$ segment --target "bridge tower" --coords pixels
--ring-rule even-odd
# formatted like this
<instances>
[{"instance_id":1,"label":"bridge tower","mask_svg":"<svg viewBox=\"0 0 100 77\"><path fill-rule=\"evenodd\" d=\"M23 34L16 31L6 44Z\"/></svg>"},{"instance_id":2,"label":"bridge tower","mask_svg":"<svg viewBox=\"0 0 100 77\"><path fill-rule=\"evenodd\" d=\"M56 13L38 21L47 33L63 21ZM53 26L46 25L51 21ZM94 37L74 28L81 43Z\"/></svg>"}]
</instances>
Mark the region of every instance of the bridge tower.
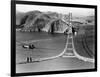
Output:
<instances>
[{"instance_id":1,"label":"bridge tower","mask_svg":"<svg viewBox=\"0 0 100 77\"><path fill-rule=\"evenodd\" d=\"M67 38L66 47L66 52L61 56L64 57L75 57L73 50L74 50L74 44L73 46L74 42L73 44L73 39L72 26L72 13L69 13L69 17L68 15L69 19L68 18L69 29Z\"/></svg>"}]
</instances>

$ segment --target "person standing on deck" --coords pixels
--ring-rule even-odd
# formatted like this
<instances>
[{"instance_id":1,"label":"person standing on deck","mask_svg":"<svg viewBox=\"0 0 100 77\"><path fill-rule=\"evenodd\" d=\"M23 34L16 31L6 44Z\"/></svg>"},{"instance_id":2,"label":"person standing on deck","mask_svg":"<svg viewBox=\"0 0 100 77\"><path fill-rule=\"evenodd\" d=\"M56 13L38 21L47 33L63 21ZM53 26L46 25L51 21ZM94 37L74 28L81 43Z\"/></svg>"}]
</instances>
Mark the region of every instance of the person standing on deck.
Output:
<instances>
[{"instance_id":1,"label":"person standing on deck","mask_svg":"<svg viewBox=\"0 0 100 77\"><path fill-rule=\"evenodd\" d=\"M30 60L29 57L27 57L27 61L29 64Z\"/></svg>"},{"instance_id":2,"label":"person standing on deck","mask_svg":"<svg viewBox=\"0 0 100 77\"><path fill-rule=\"evenodd\" d=\"M30 57L30 62L32 62L32 57Z\"/></svg>"},{"instance_id":3,"label":"person standing on deck","mask_svg":"<svg viewBox=\"0 0 100 77\"><path fill-rule=\"evenodd\" d=\"M32 57L27 57L27 62L29 62L27 63L32 62Z\"/></svg>"}]
</instances>

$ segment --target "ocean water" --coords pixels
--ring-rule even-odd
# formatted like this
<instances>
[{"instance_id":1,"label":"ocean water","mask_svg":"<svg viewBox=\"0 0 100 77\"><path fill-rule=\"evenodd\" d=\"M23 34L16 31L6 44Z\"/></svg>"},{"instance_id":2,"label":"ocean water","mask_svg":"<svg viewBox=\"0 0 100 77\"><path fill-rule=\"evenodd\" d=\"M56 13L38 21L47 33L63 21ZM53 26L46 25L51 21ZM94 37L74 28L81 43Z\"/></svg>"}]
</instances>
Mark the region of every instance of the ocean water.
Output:
<instances>
[{"instance_id":1,"label":"ocean water","mask_svg":"<svg viewBox=\"0 0 100 77\"><path fill-rule=\"evenodd\" d=\"M25 49L21 47L23 46L19 45L16 44L16 71L18 73L33 72L37 72L52 71L70 70L85 69L89 69L94 68L94 64L89 62L85 62L81 60L80 60L77 58L65 58L59 57L55 59L44 61L34 63L22 64L17 64L18 62L22 62L27 60L25 59L30 56L35 59L36 58L43 58L55 56L59 54L64 50L67 38L67 35L61 34L50 34L43 32L30 32L32 33L26 32L16 32L16 41L20 41L18 42L22 41L24 42L29 41L33 41L35 40L37 41L36 42L31 43L37 48L33 49ZM41 40L39 41L38 42L37 40ZM47 40L48 39L50 40ZM46 41L43 41L44 40Z\"/></svg>"}]
</instances>

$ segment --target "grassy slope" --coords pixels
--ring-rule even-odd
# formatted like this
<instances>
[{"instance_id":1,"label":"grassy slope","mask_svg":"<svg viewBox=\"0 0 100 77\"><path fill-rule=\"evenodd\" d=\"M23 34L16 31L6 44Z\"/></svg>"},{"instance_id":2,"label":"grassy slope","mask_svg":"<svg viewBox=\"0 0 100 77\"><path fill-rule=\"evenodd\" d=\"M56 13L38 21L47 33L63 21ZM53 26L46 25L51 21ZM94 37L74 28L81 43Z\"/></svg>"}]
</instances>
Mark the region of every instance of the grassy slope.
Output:
<instances>
[{"instance_id":1,"label":"grassy slope","mask_svg":"<svg viewBox=\"0 0 100 77\"><path fill-rule=\"evenodd\" d=\"M74 36L74 42L76 50L80 55L87 57L93 58L93 54L95 53L95 45L94 47L95 43L95 39L94 26L90 25L92 26L87 25L83 27L82 26L81 30L78 31L82 34L78 34L75 38ZM81 32L84 31L83 33Z\"/></svg>"}]
</instances>

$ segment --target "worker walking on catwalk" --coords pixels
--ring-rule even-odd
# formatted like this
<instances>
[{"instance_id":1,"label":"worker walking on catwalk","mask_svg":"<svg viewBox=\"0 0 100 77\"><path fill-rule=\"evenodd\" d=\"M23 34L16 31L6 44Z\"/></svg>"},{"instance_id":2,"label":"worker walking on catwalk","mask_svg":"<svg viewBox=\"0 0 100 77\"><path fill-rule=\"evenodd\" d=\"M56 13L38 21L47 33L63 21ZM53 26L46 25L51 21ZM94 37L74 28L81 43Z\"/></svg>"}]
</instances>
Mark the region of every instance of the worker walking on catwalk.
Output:
<instances>
[{"instance_id":1,"label":"worker walking on catwalk","mask_svg":"<svg viewBox=\"0 0 100 77\"><path fill-rule=\"evenodd\" d=\"M72 31L73 35L77 35L77 32L74 27L72 27Z\"/></svg>"},{"instance_id":2,"label":"worker walking on catwalk","mask_svg":"<svg viewBox=\"0 0 100 77\"><path fill-rule=\"evenodd\" d=\"M72 32L74 36L75 33L75 29L76 28L72 27Z\"/></svg>"}]
</instances>

